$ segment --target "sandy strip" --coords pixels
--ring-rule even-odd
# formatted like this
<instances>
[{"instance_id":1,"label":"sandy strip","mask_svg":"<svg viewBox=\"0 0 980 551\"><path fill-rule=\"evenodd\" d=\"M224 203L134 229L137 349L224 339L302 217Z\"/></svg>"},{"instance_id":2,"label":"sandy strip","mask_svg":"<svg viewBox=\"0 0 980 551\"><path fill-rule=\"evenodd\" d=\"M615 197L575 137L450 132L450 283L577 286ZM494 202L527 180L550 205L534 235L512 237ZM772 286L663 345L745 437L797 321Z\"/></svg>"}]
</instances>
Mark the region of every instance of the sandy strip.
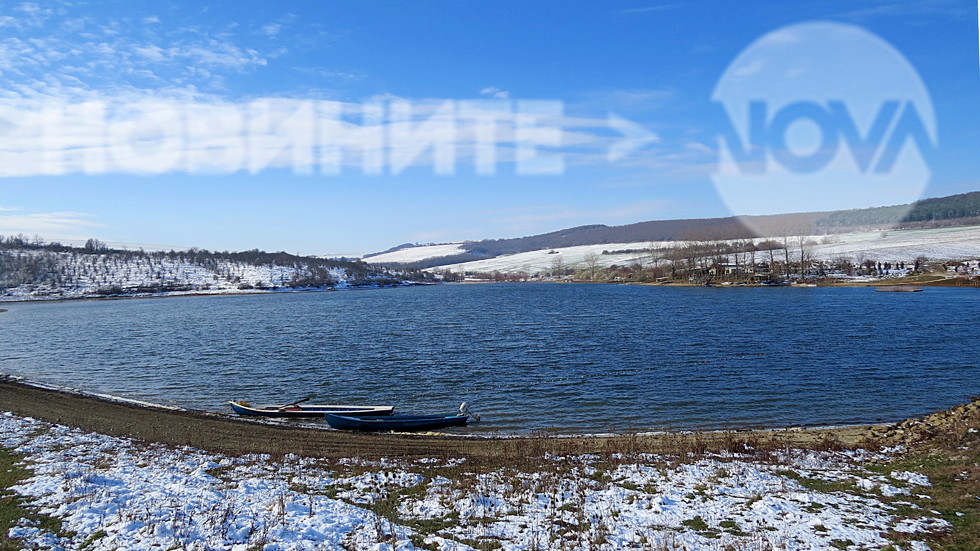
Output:
<instances>
[{"instance_id":1,"label":"sandy strip","mask_svg":"<svg viewBox=\"0 0 980 551\"><path fill-rule=\"evenodd\" d=\"M741 442L750 442L754 445L808 447L833 442L848 447L859 446L883 429L866 425L811 429L796 428L758 431L642 434L634 435L555 437L467 437L424 434L366 434L257 422L227 414L159 407L123 402L28 384L18 379L0 377L0 410L113 436L124 436L176 446L186 445L206 450L231 454L247 453L296 454L308 457L340 458L345 457L467 457L473 460L485 459L493 463L547 454L622 453L679 453L709 449L729 449Z\"/></svg>"}]
</instances>

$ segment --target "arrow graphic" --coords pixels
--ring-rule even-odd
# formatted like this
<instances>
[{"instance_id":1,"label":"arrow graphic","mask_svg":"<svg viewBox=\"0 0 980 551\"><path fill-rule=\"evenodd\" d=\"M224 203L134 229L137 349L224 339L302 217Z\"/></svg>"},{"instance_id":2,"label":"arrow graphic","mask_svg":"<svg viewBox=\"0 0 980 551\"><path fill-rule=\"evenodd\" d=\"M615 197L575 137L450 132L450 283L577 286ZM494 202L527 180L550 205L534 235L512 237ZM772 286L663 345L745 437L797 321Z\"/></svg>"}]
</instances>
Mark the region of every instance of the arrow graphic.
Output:
<instances>
[{"instance_id":1,"label":"arrow graphic","mask_svg":"<svg viewBox=\"0 0 980 551\"><path fill-rule=\"evenodd\" d=\"M611 144L607 152L607 161L617 161L622 159L650 143L656 143L660 141L660 137L637 123L630 121L610 112L607 123L611 129L621 134L625 138Z\"/></svg>"}]
</instances>

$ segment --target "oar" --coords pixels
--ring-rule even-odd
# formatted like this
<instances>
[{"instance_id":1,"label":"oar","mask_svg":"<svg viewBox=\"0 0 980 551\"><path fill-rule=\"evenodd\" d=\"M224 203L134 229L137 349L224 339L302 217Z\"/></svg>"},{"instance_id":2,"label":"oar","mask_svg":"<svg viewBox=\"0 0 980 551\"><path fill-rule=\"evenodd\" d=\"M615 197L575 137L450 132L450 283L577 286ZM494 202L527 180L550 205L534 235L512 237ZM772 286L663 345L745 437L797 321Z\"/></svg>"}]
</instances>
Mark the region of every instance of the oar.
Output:
<instances>
[{"instance_id":1,"label":"oar","mask_svg":"<svg viewBox=\"0 0 980 551\"><path fill-rule=\"evenodd\" d=\"M279 408L280 411L289 408L294 407L298 407L299 404L306 402L312 399L314 397L311 395L301 399L285 405Z\"/></svg>"}]
</instances>

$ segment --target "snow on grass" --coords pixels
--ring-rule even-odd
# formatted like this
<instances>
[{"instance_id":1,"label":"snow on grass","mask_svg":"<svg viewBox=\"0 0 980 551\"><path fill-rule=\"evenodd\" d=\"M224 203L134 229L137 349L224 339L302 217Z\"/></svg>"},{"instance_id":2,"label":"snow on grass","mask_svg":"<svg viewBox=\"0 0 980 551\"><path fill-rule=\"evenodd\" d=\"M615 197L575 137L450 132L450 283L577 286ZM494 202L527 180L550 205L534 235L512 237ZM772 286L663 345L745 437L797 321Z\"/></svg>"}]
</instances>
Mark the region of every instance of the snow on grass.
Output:
<instances>
[{"instance_id":1,"label":"snow on grass","mask_svg":"<svg viewBox=\"0 0 980 551\"><path fill-rule=\"evenodd\" d=\"M980 226L880 231L811 236L817 244L810 248L813 259L828 261L843 256L856 260L860 257L882 262L901 262L912 263L920 255L932 260L958 260L980 258ZM659 242L613 243L531 251L488 259L436 267L431 270L449 270L457 272L546 273L552 271L554 258L559 255L564 266L579 269L586 269L585 257L590 252L598 255L597 267L604 268L613 265L627 266L636 263L649 266L654 256L641 250L653 248L683 247L687 242ZM403 249L407 253L420 249L412 254L423 255L425 247ZM600 254L604 251L633 251L614 254ZM420 256L417 260L428 257Z\"/></svg>"},{"instance_id":2,"label":"snow on grass","mask_svg":"<svg viewBox=\"0 0 980 551\"><path fill-rule=\"evenodd\" d=\"M375 255L369 255L362 258L369 263L409 263L431 258L435 258L456 255L468 252L462 247L462 243L450 243L452 244L430 245L414 246Z\"/></svg>"},{"instance_id":3,"label":"snow on grass","mask_svg":"<svg viewBox=\"0 0 980 551\"><path fill-rule=\"evenodd\" d=\"M588 245L532 251L500 256L494 258L436 267L430 269L436 271L448 269L454 272L488 272L499 271L503 273L515 273L524 272L529 274L548 273L552 270L556 257L560 257L563 266L579 269L586 269L585 258L590 253L598 254L597 267L607 267L614 264L624 266L638 263L646 265L651 261L651 253L640 250L652 248L684 245L678 242L643 242L641 243L611 243L595 245ZM604 251L611 252L628 250L633 252L610 254L600 254Z\"/></svg>"},{"instance_id":4,"label":"snow on grass","mask_svg":"<svg viewBox=\"0 0 980 551\"><path fill-rule=\"evenodd\" d=\"M893 472L888 477L862 468L861 460L884 459L884 455L790 450L780 456L712 455L679 459L662 456L550 457L534 465L471 468L465 460L365 461L354 458L332 462L289 455L276 459L261 455L225 456L188 448L176 449L90 433L3 413L0 417L0 444L25 456L33 475L12 489L42 514L61 519L62 533L53 535L24 520L9 533L31 548L106 550L115 549L351 550L472 549L534 550L561 549L763 550L878 549L890 545L887 532L921 535L950 527L935 514L921 510L911 517L896 514L915 507L888 495L912 492L929 481L917 473ZM920 540L894 549L929 549Z\"/></svg>"},{"instance_id":5,"label":"snow on grass","mask_svg":"<svg viewBox=\"0 0 980 551\"><path fill-rule=\"evenodd\" d=\"M853 258L859 254L864 254L867 258L883 262L908 262L921 255L933 260L960 260L980 257L980 226L967 226L963 227L883 231L839 234L840 242L817 245L813 250L817 258L826 260L843 255Z\"/></svg>"}]
</instances>

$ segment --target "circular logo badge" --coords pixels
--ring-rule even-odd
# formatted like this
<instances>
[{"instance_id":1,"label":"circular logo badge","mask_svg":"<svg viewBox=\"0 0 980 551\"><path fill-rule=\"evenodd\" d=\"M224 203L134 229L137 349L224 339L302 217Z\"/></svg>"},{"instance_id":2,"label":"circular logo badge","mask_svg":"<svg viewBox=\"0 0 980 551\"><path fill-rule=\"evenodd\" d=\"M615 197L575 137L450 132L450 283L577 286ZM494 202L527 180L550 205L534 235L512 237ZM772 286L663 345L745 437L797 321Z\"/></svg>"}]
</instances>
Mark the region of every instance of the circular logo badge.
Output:
<instances>
[{"instance_id":1,"label":"circular logo badge","mask_svg":"<svg viewBox=\"0 0 980 551\"><path fill-rule=\"evenodd\" d=\"M920 77L903 55L881 38L857 26L823 21L786 26L759 38L736 57L718 81L711 99L723 107L725 126L719 138L719 161L713 178L717 191L735 215L794 213L861 208L910 203L920 198L931 176L925 156L937 143L936 119L930 97Z\"/></svg>"}]
</instances>

